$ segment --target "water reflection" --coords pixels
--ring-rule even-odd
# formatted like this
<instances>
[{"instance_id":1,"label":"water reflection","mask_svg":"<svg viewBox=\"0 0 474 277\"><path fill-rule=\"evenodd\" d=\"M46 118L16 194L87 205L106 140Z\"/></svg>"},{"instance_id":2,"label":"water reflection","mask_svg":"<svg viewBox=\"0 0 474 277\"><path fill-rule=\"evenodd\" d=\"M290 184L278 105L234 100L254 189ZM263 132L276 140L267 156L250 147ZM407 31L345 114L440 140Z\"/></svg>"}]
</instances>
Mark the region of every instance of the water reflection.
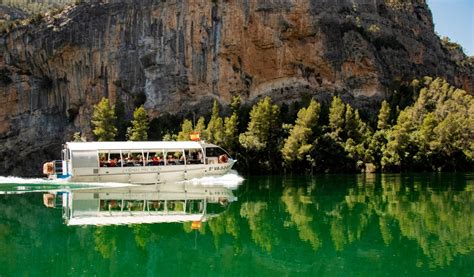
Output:
<instances>
[{"instance_id":1,"label":"water reflection","mask_svg":"<svg viewBox=\"0 0 474 277\"><path fill-rule=\"evenodd\" d=\"M404 178L398 175L366 175L357 177L357 185L345 189L345 195L339 200L328 204L325 198L328 188L316 188L312 185L296 187L290 183L283 181L282 201L285 205L285 211L289 216L289 222L284 225L288 228L296 227L300 240L310 244L315 252L322 243L330 243L321 239L321 230L328 230L331 243L336 251L342 251L349 246L368 237L375 240L381 237L385 246L393 248L401 248L406 239L416 242L427 260L418 259L417 266L422 266L425 262L430 268L448 266L456 256L472 253L474 249L474 205L473 181L462 184L463 180L448 178L439 179L435 176L428 178ZM378 232L374 232L373 227L377 226ZM254 243L259 244L260 239Z\"/></svg>"},{"instance_id":2,"label":"water reflection","mask_svg":"<svg viewBox=\"0 0 474 277\"><path fill-rule=\"evenodd\" d=\"M108 188L83 189L79 190L56 191L43 194L43 201L45 206L51 208L62 208L64 221L68 226L81 225L116 225L129 224L183 222L193 222L193 228L199 228L200 223L216 216L224 211L230 203L236 200L231 190L226 187L217 185L207 186L188 185L184 183L171 183L165 184Z\"/></svg>"},{"instance_id":3,"label":"water reflection","mask_svg":"<svg viewBox=\"0 0 474 277\"><path fill-rule=\"evenodd\" d=\"M161 186L67 190L53 198L49 195L42 199L43 194L0 195L0 274L15 275L18 264L31 264L31 268L48 272L51 257L63 257L64 249L68 250L68 261L57 264L57 268L68 270L73 265L79 272L91 275L143 274L152 275L191 275L212 269L213 276L234 272L238 275L299 275L303 276L388 275L426 275L473 276L472 262L474 255L474 175L464 174L411 175L326 175L314 177L250 177L234 191L219 185L181 184L173 187ZM149 222L158 218L163 222L174 217L178 223L158 224L127 224ZM71 226L73 221L84 223L93 219L94 224L110 224L105 226ZM48 205L58 209L45 209L40 202L45 199ZM172 263L189 265L185 267L169 267ZM67 226L61 218L62 212L66 215Z\"/></svg>"}]
</instances>

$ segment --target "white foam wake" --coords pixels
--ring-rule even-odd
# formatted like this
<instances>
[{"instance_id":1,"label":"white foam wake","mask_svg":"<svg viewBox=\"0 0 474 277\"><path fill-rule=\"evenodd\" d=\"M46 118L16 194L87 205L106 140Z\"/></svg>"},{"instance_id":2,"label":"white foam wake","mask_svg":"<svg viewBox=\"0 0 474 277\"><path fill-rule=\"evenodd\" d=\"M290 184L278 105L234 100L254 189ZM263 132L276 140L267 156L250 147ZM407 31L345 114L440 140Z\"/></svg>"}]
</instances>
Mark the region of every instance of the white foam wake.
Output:
<instances>
[{"instance_id":1,"label":"white foam wake","mask_svg":"<svg viewBox=\"0 0 474 277\"><path fill-rule=\"evenodd\" d=\"M25 178L10 176L6 177L2 176L0 176L0 184L51 184L63 184L67 183L67 180L65 179L50 180L41 178Z\"/></svg>"},{"instance_id":2,"label":"white foam wake","mask_svg":"<svg viewBox=\"0 0 474 277\"><path fill-rule=\"evenodd\" d=\"M199 186L204 186L202 185L209 186L223 186L229 188L234 189L241 185L244 180L244 178L238 175L236 171L231 171L231 173L225 175L219 176L210 176L192 179L190 180L184 181L184 183Z\"/></svg>"},{"instance_id":3,"label":"white foam wake","mask_svg":"<svg viewBox=\"0 0 474 277\"><path fill-rule=\"evenodd\" d=\"M67 179L57 179L51 180L39 178L24 178L12 176L7 177L3 176L0 176L0 194L11 193L21 193L30 192L47 191L58 190L71 189L76 190L76 189L99 188L105 188L103 187L111 188L133 186L132 184L120 183L80 183L76 182L72 183Z\"/></svg>"}]
</instances>

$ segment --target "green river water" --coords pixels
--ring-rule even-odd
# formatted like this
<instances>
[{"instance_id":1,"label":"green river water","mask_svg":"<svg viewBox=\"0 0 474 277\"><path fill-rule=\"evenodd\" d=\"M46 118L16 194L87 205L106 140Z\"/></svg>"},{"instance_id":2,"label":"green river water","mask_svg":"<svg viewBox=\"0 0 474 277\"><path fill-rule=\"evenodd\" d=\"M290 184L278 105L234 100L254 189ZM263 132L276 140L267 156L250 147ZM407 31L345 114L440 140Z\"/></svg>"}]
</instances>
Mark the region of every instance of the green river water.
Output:
<instances>
[{"instance_id":1,"label":"green river water","mask_svg":"<svg viewBox=\"0 0 474 277\"><path fill-rule=\"evenodd\" d=\"M108 226L67 226L62 217L62 209L46 208L43 204L43 193L34 190L35 184L0 184L0 229L0 276L254 276L474 276L474 174L396 174L391 175L321 175L313 177L284 176L246 177L244 182L232 192L239 199L229 204L219 215L202 223L200 229L192 229L191 222ZM23 190L29 193L10 194Z\"/></svg>"}]
</instances>

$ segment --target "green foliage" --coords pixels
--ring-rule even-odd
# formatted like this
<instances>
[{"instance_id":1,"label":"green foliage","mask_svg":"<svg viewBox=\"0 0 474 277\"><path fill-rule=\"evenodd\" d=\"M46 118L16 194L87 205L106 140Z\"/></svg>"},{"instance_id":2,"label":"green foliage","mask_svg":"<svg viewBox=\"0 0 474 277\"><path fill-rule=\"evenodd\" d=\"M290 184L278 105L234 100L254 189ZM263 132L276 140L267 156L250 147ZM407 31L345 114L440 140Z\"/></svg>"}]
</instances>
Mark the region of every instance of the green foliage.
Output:
<instances>
[{"instance_id":1,"label":"green foliage","mask_svg":"<svg viewBox=\"0 0 474 277\"><path fill-rule=\"evenodd\" d=\"M238 141L238 117L235 111L230 117L226 117L224 120L224 128L223 147L224 147L231 150L236 149Z\"/></svg>"},{"instance_id":2,"label":"green foliage","mask_svg":"<svg viewBox=\"0 0 474 277\"><path fill-rule=\"evenodd\" d=\"M92 118L93 133L98 141L113 141L115 138L117 133L117 129L115 126L116 121L115 108L114 106L110 106L110 101L106 98L102 98L102 100L96 105L94 107Z\"/></svg>"},{"instance_id":3,"label":"green foliage","mask_svg":"<svg viewBox=\"0 0 474 277\"><path fill-rule=\"evenodd\" d=\"M275 135L275 131L278 127L278 123L279 107L271 103L270 97L266 97L257 103L252 109L250 113L250 121L248 125L247 131L239 136L239 141L244 148L257 151L266 149L270 140Z\"/></svg>"},{"instance_id":4,"label":"green foliage","mask_svg":"<svg viewBox=\"0 0 474 277\"><path fill-rule=\"evenodd\" d=\"M455 42L451 41L449 37L444 36L444 37L441 38L441 45L442 45L444 49L451 50L457 50L462 52L463 50L462 46L459 44Z\"/></svg>"},{"instance_id":5,"label":"green foliage","mask_svg":"<svg viewBox=\"0 0 474 277\"><path fill-rule=\"evenodd\" d=\"M75 2L72 0L47 0L49 1L43 0L2 0L2 4L12 7L20 9L30 14L43 14L51 10L61 8L68 4Z\"/></svg>"},{"instance_id":6,"label":"green foliage","mask_svg":"<svg viewBox=\"0 0 474 277\"><path fill-rule=\"evenodd\" d=\"M149 124L148 117L145 110L143 106L138 107L140 108L136 108L133 114L133 118L132 125L129 137L129 140L134 141L144 141L148 140L148 134Z\"/></svg>"},{"instance_id":7,"label":"green foliage","mask_svg":"<svg viewBox=\"0 0 474 277\"><path fill-rule=\"evenodd\" d=\"M400 91L410 95L392 99L404 103L404 107L401 111L390 108L395 104L384 101L381 105L377 120L373 122L375 131L363 120L358 110L342 102L341 97L334 97L329 107L320 105L314 100L283 105L281 111L279 107L271 103L270 97L264 98L253 106L240 105L240 98L234 98L230 106L232 113L223 119L219 116L219 105L214 101L211 118L207 126L204 117L200 117L194 130L201 133L201 138L222 146L239 159L238 168L254 172L276 171L285 167L291 171L303 171L310 169L319 172L351 172L363 170L382 170L387 171L410 170L448 170L471 169L473 165L474 150L474 106L473 97L464 91L454 88L443 80L426 77L420 80L415 80ZM177 118L167 115L161 121L162 140L189 140L189 134L193 131L191 120L185 119L180 125L172 122ZM389 118L397 118L396 123L392 126ZM181 126L181 132L172 128L176 125ZM407 99L417 99L410 104ZM304 102L310 104L302 108ZM246 129L239 127L246 124Z\"/></svg>"},{"instance_id":8,"label":"green foliage","mask_svg":"<svg viewBox=\"0 0 474 277\"><path fill-rule=\"evenodd\" d=\"M181 130L178 134L177 139L179 141L188 141L190 140L190 136L193 131L193 128L191 120L185 119L181 125Z\"/></svg>"},{"instance_id":9,"label":"green foliage","mask_svg":"<svg viewBox=\"0 0 474 277\"><path fill-rule=\"evenodd\" d=\"M205 132L205 118L201 116L201 118L200 116L197 122L194 130L195 132L199 132L201 135L202 136Z\"/></svg>"},{"instance_id":10,"label":"green foliage","mask_svg":"<svg viewBox=\"0 0 474 277\"><path fill-rule=\"evenodd\" d=\"M310 151L312 147L310 140L313 133L313 129L316 125L318 121L320 109L319 103L312 99L308 107L309 108L303 108L298 112L298 116L294 127L290 131L289 137L285 141L282 151L283 158L286 163L290 164L297 160L302 161Z\"/></svg>"},{"instance_id":11,"label":"green foliage","mask_svg":"<svg viewBox=\"0 0 474 277\"><path fill-rule=\"evenodd\" d=\"M387 101L384 100L382 103L379 113L378 118L377 125L377 129L380 130L384 130L388 128L389 124L390 111L390 107Z\"/></svg>"},{"instance_id":12,"label":"green foliage","mask_svg":"<svg viewBox=\"0 0 474 277\"><path fill-rule=\"evenodd\" d=\"M82 142L83 140L81 136L81 133L79 132L75 132L73 135L73 139L71 139L75 142Z\"/></svg>"},{"instance_id":13,"label":"green foliage","mask_svg":"<svg viewBox=\"0 0 474 277\"><path fill-rule=\"evenodd\" d=\"M390 131L387 146L383 154L382 165L385 169L397 168L402 169L414 169L418 168L431 169L459 169L472 163L474 128L474 103L473 96L468 94L464 91L450 86L445 80L438 78L434 80L425 77L424 86L420 91L417 101L411 106L402 111L398 117L396 125Z\"/></svg>"},{"instance_id":14,"label":"green foliage","mask_svg":"<svg viewBox=\"0 0 474 277\"><path fill-rule=\"evenodd\" d=\"M334 133L338 134L343 131L344 127L345 117L345 106L340 97L336 96L334 96L329 111L329 127Z\"/></svg>"},{"instance_id":15,"label":"green foliage","mask_svg":"<svg viewBox=\"0 0 474 277\"><path fill-rule=\"evenodd\" d=\"M223 140L224 136L224 130L223 121L221 117L219 115L219 106L217 102L217 100L215 100L213 105L211 118L206 129L205 134L206 139L211 143L217 144L221 144Z\"/></svg>"}]
</instances>

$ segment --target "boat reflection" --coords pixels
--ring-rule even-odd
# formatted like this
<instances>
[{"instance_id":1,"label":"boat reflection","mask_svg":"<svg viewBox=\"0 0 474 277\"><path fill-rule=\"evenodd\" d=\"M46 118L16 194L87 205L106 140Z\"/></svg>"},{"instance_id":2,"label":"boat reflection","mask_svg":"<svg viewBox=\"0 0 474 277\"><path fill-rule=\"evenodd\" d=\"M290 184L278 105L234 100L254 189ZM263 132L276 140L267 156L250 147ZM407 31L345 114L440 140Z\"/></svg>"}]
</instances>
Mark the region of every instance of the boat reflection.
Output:
<instances>
[{"instance_id":1,"label":"boat reflection","mask_svg":"<svg viewBox=\"0 0 474 277\"><path fill-rule=\"evenodd\" d=\"M45 206L52 208L62 208L66 225L70 226L79 225L113 225L173 222L193 222L193 226L200 226L200 222L204 222L211 218L219 215L233 202L237 200L230 189L224 186L215 184L207 186L201 185L193 185L181 183L135 186L112 188L104 188L86 189L47 193L42 196Z\"/></svg>"}]
</instances>

